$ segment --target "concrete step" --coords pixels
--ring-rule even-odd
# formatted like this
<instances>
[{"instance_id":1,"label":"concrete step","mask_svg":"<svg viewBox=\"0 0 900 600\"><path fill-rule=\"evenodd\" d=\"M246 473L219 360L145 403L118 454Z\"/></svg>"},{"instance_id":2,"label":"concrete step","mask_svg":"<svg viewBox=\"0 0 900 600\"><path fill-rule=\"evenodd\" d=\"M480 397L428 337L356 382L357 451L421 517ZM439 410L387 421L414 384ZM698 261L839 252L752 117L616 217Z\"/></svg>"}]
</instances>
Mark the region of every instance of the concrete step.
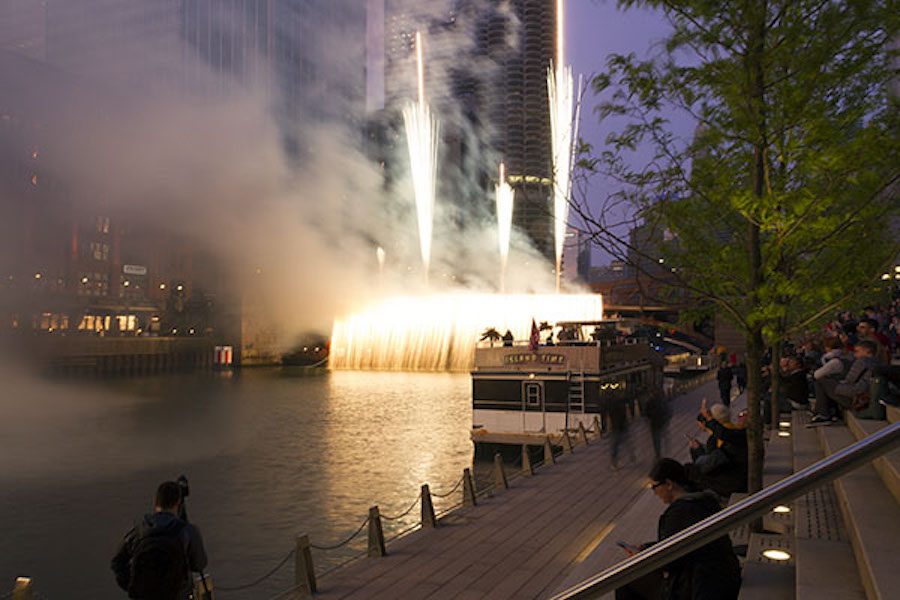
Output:
<instances>
[{"instance_id":1,"label":"concrete step","mask_svg":"<svg viewBox=\"0 0 900 600\"><path fill-rule=\"evenodd\" d=\"M818 488L795 500L791 505L794 527L796 597L802 599L809 598L865 600L865 593L857 570L846 566L855 564L853 549L845 528L834 486L830 484ZM792 416L794 471L801 470L823 458L824 454L819 445L817 430L805 428L809 416L796 410Z\"/></svg>"},{"instance_id":2,"label":"concrete step","mask_svg":"<svg viewBox=\"0 0 900 600\"><path fill-rule=\"evenodd\" d=\"M900 449L880 457L872 462L885 484L896 500L900 504ZM861 440L887 426L889 422L860 419L852 415L848 415L848 426L857 440Z\"/></svg>"},{"instance_id":3,"label":"concrete step","mask_svg":"<svg viewBox=\"0 0 900 600\"><path fill-rule=\"evenodd\" d=\"M890 423L895 423L900 421L900 407L889 405L886 407L886 411L887 421Z\"/></svg>"},{"instance_id":4,"label":"concrete step","mask_svg":"<svg viewBox=\"0 0 900 600\"><path fill-rule=\"evenodd\" d=\"M790 536L773 534L754 534L750 535L747 557L742 569L742 585L738 600L794 600L795 596L794 588L795 572L793 543ZM764 557L763 551L772 549L786 551L792 557L784 562Z\"/></svg>"},{"instance_id":5,"label":"concrete step","mask_svg":"<svg viewBox=\"0 0 900 600\"><path fill-rule=\"evenodd\" d=\"M900 597L900 571L897 567L897 553L900 536L900 506L894 496L889 492L873 465L865 465L837 480L835 486L845 524L850 537L866 596L870 600L886 600ZM816 428L825 453L829 455L856 441L855 437L848 427L841 424Z\"/></svg>"}]
</instances>

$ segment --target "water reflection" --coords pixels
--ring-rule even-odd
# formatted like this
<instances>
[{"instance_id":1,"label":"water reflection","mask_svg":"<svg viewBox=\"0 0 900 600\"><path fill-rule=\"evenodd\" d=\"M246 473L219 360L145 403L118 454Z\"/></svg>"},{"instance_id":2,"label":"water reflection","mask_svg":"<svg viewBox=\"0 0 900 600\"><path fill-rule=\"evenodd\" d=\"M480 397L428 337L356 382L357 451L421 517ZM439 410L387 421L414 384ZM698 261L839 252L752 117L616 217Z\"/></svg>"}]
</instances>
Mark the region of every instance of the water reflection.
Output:
<instances>
[{"instance_id":1,"label":"water reflection","mask_svg":"<svg viewBox=\"0 0 900 600\"><path fill-rule=\"evenodd\" d=\"M0 540L0 582L28 573L48 598L120 599L107 565L114 546L140 512L148 509L156 483L184 472L191 479L190 515L204 531L214 577L222 587L244 583L270 570L292 546L295 535L307 531L318 545L334 544L358 527L372 503L394 516L407 508L426 481L437 491L450 489L471 461L469 380L467 375L340 372L309 378L283 377L279 371L246 371L230 379L210 376L168 377L79 385L30 381L4 382L5 395L0 416L18 415L0 426L0 510L3 536ZM227 594L234 599L265 598L290 585L292 576L290 565L264 585L248 591ZM336 564L365 546L364 534L346 549L314 555L320 569ZM418 508L405 519L384 523L387 535L417 520Z\"/></svg>"}]
</instances>

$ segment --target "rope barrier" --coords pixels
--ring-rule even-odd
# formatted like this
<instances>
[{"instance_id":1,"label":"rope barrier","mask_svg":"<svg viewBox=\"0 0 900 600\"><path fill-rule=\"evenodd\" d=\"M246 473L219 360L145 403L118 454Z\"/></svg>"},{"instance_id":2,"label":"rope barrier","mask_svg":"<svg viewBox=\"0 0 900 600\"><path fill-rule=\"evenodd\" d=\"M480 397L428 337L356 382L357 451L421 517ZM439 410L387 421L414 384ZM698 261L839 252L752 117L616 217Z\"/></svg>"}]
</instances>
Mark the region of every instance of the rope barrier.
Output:
<instances>
[{"instance_id":1,"label":"rope barrier","mask_svg":"<svg viewBox=\"0 0 900 600\"><path fill-rule=\"evenodd\" d=\"M459 480L451 490L444 494L439 494L432 491L432 496L439 498L444 498L448 497L456 491L462 484L464 480L464 477L461 477Z\"/></svg>"},{"instance_id":2,"label":"rope barrier","mask_svg":"<svg viewBox=\"0 0 900 600\"><path fill-rule=\"evenodd\" d=\"M413 503L409 507L406 511L396 516L381 515L381 519L391 521L400 519L406 516L416 507L420 500L422 496L417 496Z\"/></svg>"},{"instance_id":3,"label":"rope barrier","mask_svg":"<svg viewBox=\"0 0 900 600\"><path fill-rule=\"evenodd\" d=\"M251 583L238 586L228 586L216 585L216 591L229 592L247 589L261 583L276 573L280 568L284 566L295 553L293 548L276 566L264 575Z\"/></svg>"},{"instance_id":4,"label":"rope barrier","mask_svg":"<svg viewBox=\"0 0 900 600\"><path fill-rule=\"evenodd\" d=\"M366 518L359 527L356 531L347 538L341 542L334 545L328 546L321 546L314 544L310 544L311 547L317 550L324 551L336 549L341 547L347 544L355 538L363 529L367 524L369 520L367 516Z\"/></svg>"}]
</instances>

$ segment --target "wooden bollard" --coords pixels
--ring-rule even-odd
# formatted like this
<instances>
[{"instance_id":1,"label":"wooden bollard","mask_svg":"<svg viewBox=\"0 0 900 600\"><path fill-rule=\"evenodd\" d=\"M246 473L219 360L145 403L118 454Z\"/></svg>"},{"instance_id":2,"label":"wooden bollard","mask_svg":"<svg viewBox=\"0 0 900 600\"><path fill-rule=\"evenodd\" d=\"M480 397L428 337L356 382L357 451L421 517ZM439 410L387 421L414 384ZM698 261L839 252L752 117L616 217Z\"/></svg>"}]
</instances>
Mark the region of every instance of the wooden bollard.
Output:
<instances>
[{"instance_id":1,"label":"wooden bollard","mask_svg":"<svg viewBox=\"0 0 900 600\"><path fill-rule=\"evenodd\" d=\"M571 454L574 452L570 438L567 430L564 430L562 434L562 442L563 450L564 454Z\"/></svg>"},{"instance_id":2,"label":"wooden bollard","mask_svg":"<svg viewBox=\"0 0 900 600\"><path fill-rule=\"evenodd\" d=\"M299 597L303 597L310 596L317 592L317 588L315 572L311 552L311 545L308 534L304 533L296 537L295 556L295 587Z\"/></svg>"},{"instance_id":3,"label":"wooden bollard","mask_svg":"<svg viewBox=\"0 0 900 600\"><path fill-rule=\"evenodd\" d=\"M476 506L477 502L476 499L474 482L469 468L465 468L463 475L463 506Z\"/></svg>"},{"instance_id":4,"label":"wooden bollard","mask_svg":"<svg viewBox=\"0 0 900 600\"><path fill-rule=\"evenodd\" d=\"M28 577L17 577L11 597L12 600L33 600L32 580Z\"/></svg>"},{"instance_id":5,"label":"wooden bollard","mask_svg":"<svg viewBox=\"0 0 900 600\"><path fill-rule=\"evenodd\" d=\"M595 431L596 436L599 437L602 435L602 427L599 419L597 415L595 415L593 421L593 428Z\"/></svg>"},{"instance_id":6,"label":"wooden bollard","mask_svg":"<svg viewBox=\"0 0 900 600\"><path fill-rule=\"evenodd\" d=\"M579 431L582 441L585 446L589 445L589 441L588 438L587 433L583 424L583 422L579 421Z\"/></svg>"},{"instance_id":7,"label":"wooden bollard","mask_svg":"<svg viewBox=\"0 0 900 600\"><path fill-rule=\"evenodd\" d=\"M368 557L380 557L386 555L384 538L379 509L377 505L369 508L368 529Z\"/></svg>"},{"instance_id":8,"label":"wooden bollard","mask_svg":"<svg viewBox=\"0 0 900 600\"><path fill-rule=\"evenodd\" d=\"M509 485L506 477L502 457L499 452L494 454L494 485L495 489L508 489Z\"/></svg>"},{"instance_id":9,"label":"wooden bollard","mask_svg":"<svg viewBox=\"0 0 900 600\"><path fill-rule=\"evenodd\" d=\"M530 457L527 444L522 444L522 456L521 460L522 466L522 474L527 477L534 475L533 467L531 463Z\"/></svg>"},{"instance_id":10,"label":"wooden bollard","mask_svg":"<svg viewBox=\"0 0 900 600\"><path fill-rule=\"evenodd\" d=\"M436 528L436 521L430 489L428 484L423 484L421 488L421 526L424 528Z\"/></svg>"},{"instance_id":11,"label":"wooden bollard","mask_svg":"<svg viewBox=\"0 0 900 600\"><path fill-rule=\"evenodd\" d=\"M551 441L549 436L546 436L544 443L544 464L555 464L555 458L553 452Z\"/></svg>"}]
</instances>

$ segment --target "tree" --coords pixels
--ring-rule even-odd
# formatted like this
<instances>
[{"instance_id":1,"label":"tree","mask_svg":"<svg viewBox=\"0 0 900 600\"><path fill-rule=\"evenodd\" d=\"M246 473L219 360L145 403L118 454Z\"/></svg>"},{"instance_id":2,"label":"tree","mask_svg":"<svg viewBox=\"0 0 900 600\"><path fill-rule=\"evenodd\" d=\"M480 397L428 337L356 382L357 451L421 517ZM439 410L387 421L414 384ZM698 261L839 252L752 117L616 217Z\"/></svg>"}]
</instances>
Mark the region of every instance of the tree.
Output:
<instances>
[{"instance_id":1,"label":"tree","mask_svg":"<svg viewBox=\"0 0 900 600\"><path fill-rule=\"evenodd\" d=\"M716 308L743 330L747 340L750 465L749 491L762 488L763 426L760 413L760 368L766 345L778 350L784 337L811 326L870 283L900 251L890 227L898 212L897 190L900 179L900 124L897 101L887 90L898 73L890 43L900 32L900 9L896 0L833 1L829 0L621 0L620 7L644 6L661 9L673 28L659 56L641 62L633 56L611 55L606 71L592 78L592 88L603 97L598 114L625 123L607 137L608 148L596 155L583 143L580 166L590 173L605 175L619 184L603 208L628 203L656 241L653 256L628 241L603 210L598 211L584 199L572 200L594 241L623 258L648 266L643 272L689 292L696 301ZM666 115L681 110L697 122L692 141L680 141ZM648 163L633 167L629 153L650 146L654 155Z\"/></svg>"}]
</instances>

